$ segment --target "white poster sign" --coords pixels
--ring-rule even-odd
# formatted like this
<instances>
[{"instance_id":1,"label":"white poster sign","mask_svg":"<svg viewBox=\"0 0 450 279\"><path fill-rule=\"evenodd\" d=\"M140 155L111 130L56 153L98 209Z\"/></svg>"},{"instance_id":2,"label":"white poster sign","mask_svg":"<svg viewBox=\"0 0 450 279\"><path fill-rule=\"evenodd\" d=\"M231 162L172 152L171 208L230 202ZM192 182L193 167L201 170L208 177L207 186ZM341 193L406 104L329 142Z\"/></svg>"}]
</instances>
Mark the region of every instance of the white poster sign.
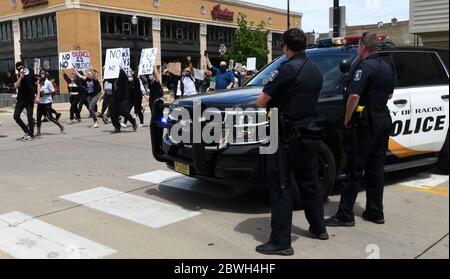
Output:
<instances>
[{"instance_id":1,"label":"white poster sign","mask_svg":"<svg viewBox=\"0 0 450 279\"><path fill-rule=\"evenodd\" d=\"M35 75L39 75L41 66L41 60L38 58L34 58L34 62L33 66L34 72Z\"/></svg>"},{"instance_id":2,"label":"white poster sign","mask_svg":"<svg viewBox=\"0 0 450 279\"><path fill-rule=\"evenodd\" d=\"M197 80L201 80L202 82L205 78L204 71L199 69L194 68L194 73L196 81Z\"/></svg>"},{"instance_id":3,"label":"white poster sign","mask_svg":"<svg viewBox=\"0 0 450 279\"><path fill-rule=\"evenodd\" d=\"M123 50L125 49L120 48L116 48L114 49L107 49L106 54L105 64L104 71L104 79L115 79L119 77L120 67L124 68L125 71L124 65Z\"/></svg>"},{"instance_id":4,"label":"white poster sign","mask_svg":"<svg viewBox=\"0 0 450 279\"><path fill-rule=\"evenodd\" d=\"M90 56L88 51L72 51L70 52L71 58L71 65L73 69L80 70L85 70L91 68L90 60Z\"/></svg>"},{"instance_id":5,"label":"white poster sign","mask_svg":"<svg viewBox=\"0 0 450 279\"><path fill-rule=\"evenodd\" d=\"M130 63L131 61L130 49L128 48L123 48L122 51L122 67L125 72L127 75L131 75Z\"/></svg>"},{"instance_id":6,"label":"white poster sign","mask_svg":"<svg viewBox=\"0 0 450 279\"><path fill-rule=\"evenodd\" d=\"M247 69L248 71L252 71L256 70L256 57L250 57L252 58L247 58Z\"/></svg>"},{"instance_id":7,"label":"white poster sign","mask_svg":"<svg viewBox=\"0 0 450 279\"><path fill-rule=\"evenodd\" d=\"M145 75L149 75L153 74L153 69L155 62L156 58L157 50L156 48L150 48L148 49L143 49L141 55L138 74L140 76Z\"/></svg>"}]
</instances>

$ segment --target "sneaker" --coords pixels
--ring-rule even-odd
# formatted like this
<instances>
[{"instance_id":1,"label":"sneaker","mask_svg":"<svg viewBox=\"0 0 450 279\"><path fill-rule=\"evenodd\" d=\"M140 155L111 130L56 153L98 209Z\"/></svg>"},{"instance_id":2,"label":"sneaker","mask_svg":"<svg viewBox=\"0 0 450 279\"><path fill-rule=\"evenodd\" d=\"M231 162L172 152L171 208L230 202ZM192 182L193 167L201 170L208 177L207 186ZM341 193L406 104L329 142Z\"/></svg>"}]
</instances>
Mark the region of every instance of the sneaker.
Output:
<instances>
[{"instance_id":1,"label":"sneaker","mask_svg":"<svg viewBox=\"0 0 450 279\"><path fill-rule=\"evenodd\" d=\"M137 126L136 120L133 125L133 129L135 132L138 128L138 124Z\"/></svg>"},{"instance_id":2,"label":"sneaker","mask_svg":"<svg viewBox=\"0 0 450 279\"><path fill-rule=\"evenodd\" d=\"M139 128L143 128L145 126L143 124L139 124L138 127Z\"/></svg>"},{"instance_id":3,"label":"sneaker","mask_svg":"<svg viewBox=\"0 0 450 279\"><path fill-rule=\"evenodd\" d=\"M91 127L94 128L99 128L99 124L98 121Z\"/></svg>"},{"instance_id":4,"label":"sneaker","mask_svg":"<svg viewBox=\"0 0 450 279\"><path fill-rule=\"evenodd\" d=\"M115 130L110 133L113 134L121 133L121 130L119 129L115 129Z\"/></svg>"},{"instance_id":5,"label":"sneaker","mask_svg":"<svg viewBox=\"0 0 450 279\"><path fill-rule=\"evenodd\" d=\"M120 126L123 128L127 128L127 125L125 123L121 122L120 121Z\"/></svg>"},{"instance_id":6,"label":"sneaker","mask_svg":"<svg viewBox=\"0 0 450 279\"><path fill-rule=\"evenodd\" d=\"M28 135L22 139L22 141L27 142L31 141L32 139L32 137Z\"/></svg>"},{"instance_id":7,"label":"sneaker","mask_svg":"<svg viewBox=\"0 0 450 279\"><path fill-rule=\"evenodd\" d=\"M16 140L24 140L28 135L29 137L28 133L26 133L21 137Z\"/></svg>"},{"instance_id":8,"label":"sneaker","mask_svg":"<svg viewBox=\"0 0 450 279\"><path fill-rule=\"evenodd\" d=\"M316 238L320 240L327 240L329 239L329 235L326 230L321 232L322 233L318 233L311 227L310 226L309 231L315 238Z\"/></svg>"}]
</instances>

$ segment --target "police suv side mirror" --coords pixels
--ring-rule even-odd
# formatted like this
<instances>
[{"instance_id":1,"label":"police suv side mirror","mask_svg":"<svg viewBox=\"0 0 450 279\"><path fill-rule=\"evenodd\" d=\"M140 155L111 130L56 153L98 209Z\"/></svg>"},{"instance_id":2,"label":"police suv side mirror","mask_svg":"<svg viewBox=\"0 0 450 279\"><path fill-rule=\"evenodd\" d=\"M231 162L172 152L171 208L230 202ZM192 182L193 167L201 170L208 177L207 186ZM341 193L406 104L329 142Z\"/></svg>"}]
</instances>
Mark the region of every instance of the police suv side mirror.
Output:
<instances>
[{"instance_id":1,"label":"police suv side mirror","mask_svg":"<svg viewBox=\"0 0 450 279\"><path fill-rule=\"evenodd\" d=\"M344 74L348 73L350 71L351 67L351 60L348 60L346 59L342 61L340 65L340 71Z\"/></svg>"}]
</instances>

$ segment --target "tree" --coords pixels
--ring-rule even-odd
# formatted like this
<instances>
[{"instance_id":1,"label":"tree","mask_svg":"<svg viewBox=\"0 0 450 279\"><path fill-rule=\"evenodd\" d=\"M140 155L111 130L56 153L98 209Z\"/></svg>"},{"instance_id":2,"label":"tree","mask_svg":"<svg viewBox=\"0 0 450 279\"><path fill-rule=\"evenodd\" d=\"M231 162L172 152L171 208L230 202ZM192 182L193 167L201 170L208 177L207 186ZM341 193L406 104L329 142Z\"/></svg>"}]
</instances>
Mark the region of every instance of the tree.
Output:
<instances>
[{"instance_id":1,"label":"tree","mask_svg":"<svg viewBox=\"0 0 450 279\"><path fill-rule=\"evenodd\" d=\"M235 40L228 53L228 54L223 57L228 61L232 59L237 63L246 64L248 57L257 57L257 68L260 69L267 64L267 56L269 52L267 48L267 36L268 32L263 29L265 25L263 21L256 26L254 26L254 22L248 23L246 19L247 16L242 13L238 19L238 28L235 33Z\"/></svg>"}]
</instances>

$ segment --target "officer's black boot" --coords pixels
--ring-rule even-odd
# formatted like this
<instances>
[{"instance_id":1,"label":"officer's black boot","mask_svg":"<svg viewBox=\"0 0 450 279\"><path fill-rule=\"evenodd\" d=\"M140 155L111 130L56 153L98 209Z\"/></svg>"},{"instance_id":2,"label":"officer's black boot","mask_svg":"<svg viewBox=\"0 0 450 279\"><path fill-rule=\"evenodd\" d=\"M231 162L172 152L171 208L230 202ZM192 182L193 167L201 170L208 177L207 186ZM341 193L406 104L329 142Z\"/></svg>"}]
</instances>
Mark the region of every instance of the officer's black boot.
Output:
<instances>
[{"instance_id":1,"label":"officer's black boot","mask_svg":"<svg viewBox=\"0 0 450 279\"><path fill-rule=\"evenodd\" d=\"M328 227L353 227L355 226L355 222L354 221L348 222L343 221L338 218L335 216L330 218L329 218L325 220L325 225Z\"/></svg>"},{"instance_id":2,"label":"officer's black boot","mask_svg":"<svg viewBox=\"0 0 450 279\"><path fill-rule=\"evenodd\" d=\"M278 245L269 242L269 243L264 244L256 247L256 252L267 255L291 256L294 255L294 250L292 247L288 247L288 248Z\"/></svg>"}]
</instances>

